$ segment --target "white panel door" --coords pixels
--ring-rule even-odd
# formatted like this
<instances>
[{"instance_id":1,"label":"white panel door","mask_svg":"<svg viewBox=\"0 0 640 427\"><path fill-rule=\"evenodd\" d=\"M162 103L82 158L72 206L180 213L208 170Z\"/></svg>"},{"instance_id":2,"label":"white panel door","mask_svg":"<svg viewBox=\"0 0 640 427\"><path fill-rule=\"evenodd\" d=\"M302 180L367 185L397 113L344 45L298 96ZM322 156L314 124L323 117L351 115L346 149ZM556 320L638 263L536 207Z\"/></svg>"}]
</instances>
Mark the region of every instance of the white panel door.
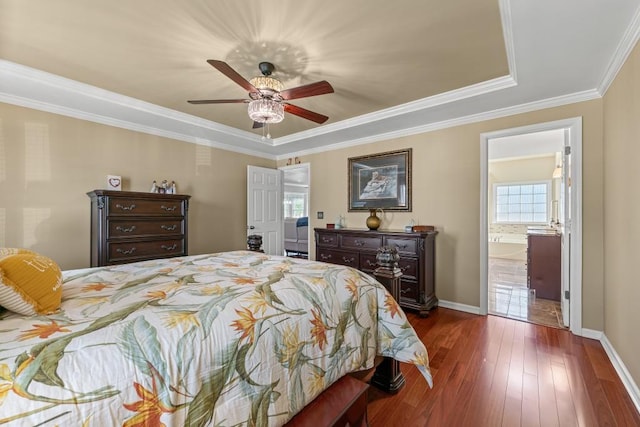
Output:
<instances>
[{"instance_id":1,"label":"white panel door","mask_svg":"<svg viewBox=\"0 0 640 427\"><path fill-rule=\"evenodd\" d=\"M283 188L282 171L278 170L254 166L248 166L247 185L247 235L255 234L261 235L263 240L263 250L267 255L283 255L283 216L282 212L283 198Z\"/></svg>"}]
</instances>

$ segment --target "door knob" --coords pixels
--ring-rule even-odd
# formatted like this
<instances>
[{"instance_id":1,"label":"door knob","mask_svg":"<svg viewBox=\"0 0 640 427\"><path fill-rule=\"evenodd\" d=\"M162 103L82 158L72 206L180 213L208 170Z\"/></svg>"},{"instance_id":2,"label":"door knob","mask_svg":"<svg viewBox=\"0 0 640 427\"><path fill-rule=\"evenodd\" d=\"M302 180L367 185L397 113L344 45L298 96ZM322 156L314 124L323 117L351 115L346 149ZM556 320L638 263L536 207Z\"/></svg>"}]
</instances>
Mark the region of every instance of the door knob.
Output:
<instances>
[{"instance_id":1,"label":"door knob","mask_svg":"<svg viewBox=\"0 0 640 427\"><path fill-rule=\"evenodd\" d=\"M255 226L252 225L247 228L251 229L255 229Z\"/></svg>"}]
</instances>

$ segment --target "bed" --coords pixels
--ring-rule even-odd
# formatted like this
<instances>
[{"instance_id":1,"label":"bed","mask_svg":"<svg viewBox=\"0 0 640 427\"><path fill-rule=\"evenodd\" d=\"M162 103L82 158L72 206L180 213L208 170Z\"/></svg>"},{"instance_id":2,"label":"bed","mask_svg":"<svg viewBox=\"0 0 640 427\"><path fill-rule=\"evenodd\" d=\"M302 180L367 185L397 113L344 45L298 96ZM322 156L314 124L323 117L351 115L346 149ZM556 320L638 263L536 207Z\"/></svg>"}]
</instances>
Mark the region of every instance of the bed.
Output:
<instances>
[{"instance_id":1,"label":"bed","mask_svg":"<svg viewBox=\"0 0 640 427\"><path fill-rule=\"evenodd\" d=\"M372 368L376 354L414 364L431 385L427 351L395 301L381 285L369 276L348 267L246 251L233 251L63 272L62 309L53 315L23 316L6 311L0 315L0 424L19 425L138 426L227 425L283 425L324 390L347 373Z\"/></svg>"}]
</instances>

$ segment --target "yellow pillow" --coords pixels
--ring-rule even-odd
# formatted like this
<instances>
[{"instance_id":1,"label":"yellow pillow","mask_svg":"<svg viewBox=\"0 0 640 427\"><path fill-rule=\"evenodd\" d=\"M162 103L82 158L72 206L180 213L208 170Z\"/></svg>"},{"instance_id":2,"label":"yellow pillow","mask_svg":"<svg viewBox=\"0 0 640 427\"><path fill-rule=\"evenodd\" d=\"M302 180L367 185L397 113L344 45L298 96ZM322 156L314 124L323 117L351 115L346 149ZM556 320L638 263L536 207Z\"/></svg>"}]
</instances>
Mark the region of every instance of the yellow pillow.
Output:
<instances>
[{"instance_id":1,"label":"yellow pillow","mask_svg":"<svg viewBox=\"0 0 640 427\"><path fill-rule=\"evenodd\" d=\"M49 258L27 250L22 250L21 252L10 254L0 258L0 305L7 309L23 315L49 314L58 310L60 306L62 293L62 276L61 271L57 264Z\"/></svg>"},{"instance_id":2,"label":"yellow pillow","mask_svg":"<svg viewBox=\"0 0 640 427\"><path fill-rule=\"evenodd\" d=\"M20 248L0 248L0 259L10 255L27 253L25 254L37 254L34 252L26 249Z\"/></svg>"}]
</instances>

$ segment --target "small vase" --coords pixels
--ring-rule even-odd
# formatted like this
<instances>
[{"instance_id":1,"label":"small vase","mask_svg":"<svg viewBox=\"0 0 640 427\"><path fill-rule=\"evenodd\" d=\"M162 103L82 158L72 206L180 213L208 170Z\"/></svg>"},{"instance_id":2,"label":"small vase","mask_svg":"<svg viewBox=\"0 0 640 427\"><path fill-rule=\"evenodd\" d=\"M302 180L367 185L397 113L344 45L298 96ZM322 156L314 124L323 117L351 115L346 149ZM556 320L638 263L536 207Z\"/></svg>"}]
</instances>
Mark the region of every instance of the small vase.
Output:
<instances>
[{"instance_id":1,"label":"small vase","mask_svg":"<svg viewBox=\"0 0 640 427\"><path fill-rule=\"evenodd\" d=\"M377 230L379 227L381 223L381 219L376 215L377 209L370 209L370 215L366 220L366 224L370 231L371 230Z\"/></svg>"}]
</instances>

